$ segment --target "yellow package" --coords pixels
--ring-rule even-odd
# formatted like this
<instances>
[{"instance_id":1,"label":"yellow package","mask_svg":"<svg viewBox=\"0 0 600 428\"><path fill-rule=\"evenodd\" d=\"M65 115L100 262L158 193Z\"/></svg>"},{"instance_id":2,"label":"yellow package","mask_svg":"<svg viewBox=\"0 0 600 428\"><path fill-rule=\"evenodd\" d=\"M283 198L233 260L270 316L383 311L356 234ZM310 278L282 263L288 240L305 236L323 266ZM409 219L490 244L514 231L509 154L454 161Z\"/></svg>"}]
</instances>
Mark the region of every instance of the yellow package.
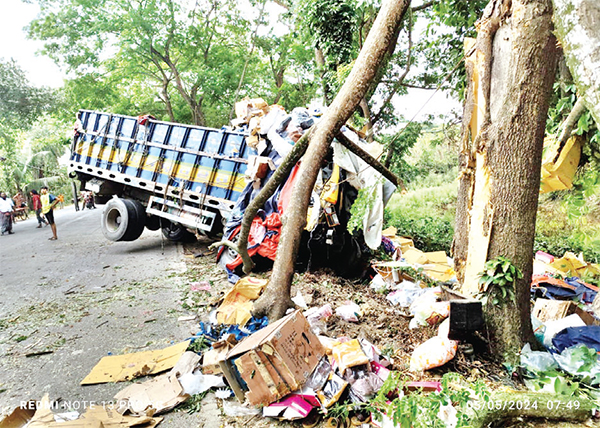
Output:
<instances>
[{"instance_id":1,"label":"yellow package","mask_svg":"<svg viewBox=\"0 0 600 428\"><path fill-rule=\"evenodd\" d=\"M354 339L346 342L335 344L332 348L332 356L337 363L342 374L343 374L347 368L370 363L368 358L362 349L358 340Z\"/></svg>"}]
</instances>

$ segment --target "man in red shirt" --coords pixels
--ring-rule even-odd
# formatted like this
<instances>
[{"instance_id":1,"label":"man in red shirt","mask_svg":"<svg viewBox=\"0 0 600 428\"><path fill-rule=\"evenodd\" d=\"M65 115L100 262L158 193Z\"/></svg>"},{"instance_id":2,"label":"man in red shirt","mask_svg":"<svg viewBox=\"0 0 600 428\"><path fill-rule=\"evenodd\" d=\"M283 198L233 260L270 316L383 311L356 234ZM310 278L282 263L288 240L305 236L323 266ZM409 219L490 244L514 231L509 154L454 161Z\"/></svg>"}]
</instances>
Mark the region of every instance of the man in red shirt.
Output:
<instances>
[{"instance_id":1,"label":"man in red shirt","mask_svg":"<svg viewBox=\"0 0 600 428\"><path fill-rule=\"evenodd\" d=\"M42 206L39 194L36 190L32 190L30 193L32 200L33 208L36 214L37 220L38 220L38 224L37 228L41 228L43 224L47 225L48 224L45 219L41 216Z\"/></svg>"}]
</instances>

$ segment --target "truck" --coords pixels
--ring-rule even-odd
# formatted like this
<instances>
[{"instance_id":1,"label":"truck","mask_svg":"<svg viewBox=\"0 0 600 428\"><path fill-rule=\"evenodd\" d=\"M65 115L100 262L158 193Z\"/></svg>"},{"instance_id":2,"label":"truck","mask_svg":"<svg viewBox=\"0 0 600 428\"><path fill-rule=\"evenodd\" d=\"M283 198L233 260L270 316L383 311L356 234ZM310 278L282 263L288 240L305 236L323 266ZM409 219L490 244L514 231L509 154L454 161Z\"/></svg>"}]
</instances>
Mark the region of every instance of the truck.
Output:
<instances>
[{"instance_id":1,"label":"truck","mask_svg":"<svg viewBox=\"0 0 600 428\"><path fill-rule=\"evenodd\" d=\"M161 230L166 238L177 242L191 239L198 233L215 237L220 234L238 197L246 185L245 174L249 157L256 154L255 150L248 146L243 132L159 121L148 115L136 117L80 109L78 116L80 123L73 139L68 165L69 177L80 180L81 188L93 192L97 202L106 204L102 214L101 225L104 236L111 241L132 241L140 237L144 229Z\"/></svg>"}]
</instances>

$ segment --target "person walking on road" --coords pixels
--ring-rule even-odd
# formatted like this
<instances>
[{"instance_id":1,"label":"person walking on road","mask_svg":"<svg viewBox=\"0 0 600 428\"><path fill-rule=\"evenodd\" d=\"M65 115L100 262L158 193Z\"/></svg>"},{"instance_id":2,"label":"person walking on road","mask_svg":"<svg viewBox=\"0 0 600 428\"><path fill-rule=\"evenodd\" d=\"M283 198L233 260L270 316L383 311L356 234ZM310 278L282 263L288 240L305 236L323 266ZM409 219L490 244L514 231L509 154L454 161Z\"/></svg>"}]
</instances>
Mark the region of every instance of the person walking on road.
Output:
<instances>
[{"instance_id":1,"label":"person walking on road","mask_svg":"<svg viewBox=\"0 0 600 428\"><path fill-rule=\"evenodd\" d=\"M52 230L53 236L48 240L57 240L57 231L53 213L53 208L59 201L57 197L49 193L48 187L44 186L41 189L42 213L43 213L47 221L50 225Z\"/></svg>"},{"instance_id":2,"label":"person walking on road","mask_svg":"<svg viewBox=\"0 0 600 428\"><path fill-rule=\"evenodd\" d=\"M15 233L12 230L12 218L14 211L14 204L12 199L7 197L6 192L0 192L0 231L2 236L6 233L11 234Z\"/></svg>"},{"instance_id":3,"label":"person walking on road","mask_svg":"<svg viewBox=\"0 0 600 428\"><path fill-rule=\"evenodd\" d=\"M37 220L38 220L38 224L37 228L41 228L43 224L48 226L48 224L41 214L42 210L42 205L41 201L40 196L36 190L31 190L30 195L31 195L33 208L35 212Z\"/></svg>"}]
</instances>

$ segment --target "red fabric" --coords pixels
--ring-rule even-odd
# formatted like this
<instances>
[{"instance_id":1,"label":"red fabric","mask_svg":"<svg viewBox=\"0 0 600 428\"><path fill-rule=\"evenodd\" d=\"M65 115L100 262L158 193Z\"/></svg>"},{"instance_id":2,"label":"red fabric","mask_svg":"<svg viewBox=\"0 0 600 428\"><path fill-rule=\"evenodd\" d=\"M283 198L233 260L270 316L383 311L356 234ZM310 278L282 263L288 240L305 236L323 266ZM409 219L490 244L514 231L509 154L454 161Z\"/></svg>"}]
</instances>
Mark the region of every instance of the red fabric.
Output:
<instances>
[{"instance_id":1,"label":"red fabric","mask_svg":"<svg viewBox=\"0 0 600 428\"><path fill-rule=\"evenodd\" d=\"M278 213L283 214L287 208L291 195L292 190L297 178L300 165L299 161L294 167L280 193L278 201Z\"/></svg>"},{"instance_id":2,"label":"red fabric","mask_svg":"<svg viewBox=\"0 0 600 428\"><path fill-rule=\"evenodd\" d=\"M251 227L249 239L249 247L255 247L248 249L248 253L251 257L257 254L275 261L280 234L280 229L282 225L279 213L272 213L264 220L259 216L255 217ZM241 256L238 255L232 262L225 266L232 271L243 263ZM266 229L266 234L260 245L256 246L257 239L253 236L253 232L260 233L261 238L264 228ZM239 233L240 225L233 233L230 239L232 239Z\"/></svg>"},{"instance_id":3,"label":"red fabric","mask_svg":"<svg viewBox=\"0 0 600 428\"><path fill-rule=\"evenodd\" d=\"M572 286L561 280L548 275L533 275L532 280L531 287L538 287L542 284L547 283L545 284L550 284L555 286L572 290L576 290L576 287Z\"/></svg>"}]
</instances>

